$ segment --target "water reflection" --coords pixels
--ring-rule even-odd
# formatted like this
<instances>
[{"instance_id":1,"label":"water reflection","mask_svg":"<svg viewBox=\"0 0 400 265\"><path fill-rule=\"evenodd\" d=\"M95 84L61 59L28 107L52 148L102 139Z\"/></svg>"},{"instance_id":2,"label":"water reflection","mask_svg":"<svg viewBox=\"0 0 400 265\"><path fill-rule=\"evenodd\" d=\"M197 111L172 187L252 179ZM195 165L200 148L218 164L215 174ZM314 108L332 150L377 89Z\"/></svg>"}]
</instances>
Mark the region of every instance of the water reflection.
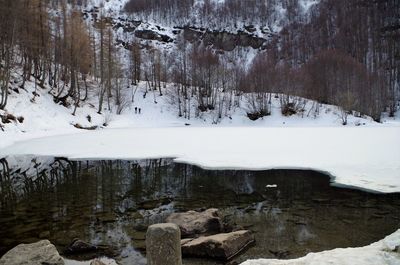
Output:
<instances>
[{"instance_id":1,"label":"water reflection","mask_svg":"<svg viewBox=\"0 0 400 265\"><path fill-rule=\"evenodd\" d=\"M169 159L130 161L72 161L62 158L39 158L15 157L0 160L0 255L20 242L33 242L47 237L62 251L75 237L98 244L111 245L118 250L118 258L122 264L146 264L142 253L146 228L149 224L162 222L171 211L181 211L214 207L221 209L226 223L254 230L257 244L238 258L238 262L251 258L292 258L302 256L311 251L319 251L339 247L362 246L376 241L400 228L400 194L381 195L346 189L331 187L328 176L313 171L283 170L258 171L204 170L194 166L174 163ZM214 264L210 261L186 259L184 264Z\"/></svg>"}]
</instances>

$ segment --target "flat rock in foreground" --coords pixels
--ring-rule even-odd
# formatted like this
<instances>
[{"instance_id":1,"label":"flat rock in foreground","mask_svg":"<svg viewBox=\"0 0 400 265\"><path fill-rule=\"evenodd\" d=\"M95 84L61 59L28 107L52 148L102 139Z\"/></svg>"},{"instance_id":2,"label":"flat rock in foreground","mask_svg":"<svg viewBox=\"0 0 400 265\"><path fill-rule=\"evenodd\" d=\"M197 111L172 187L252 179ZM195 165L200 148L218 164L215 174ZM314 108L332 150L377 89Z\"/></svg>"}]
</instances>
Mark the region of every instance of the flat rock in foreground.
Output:
<instances>
[{"instance_id":1,"label":"flat rock in foreground","mask_svg":"<svg viewBox=\"0 0 400 265\"><path fill-rule=\"evenodd\" d=\"M41 265L45 264L58 265L64 265L64 261L57 251L56 247L47 240L43 240L32 244L21 244L12 249L5 254L0 260L0 265Z\"/></svg>"},{"instance_id":2,"label":"flat rock in foreground","mask_svg":"<svg viewBox=\"0 0 400 265\"><path fill-rule=\"evenodd\" d=\"M182 254L185 256L191 256L212 258L224 260L228 260L238 254L242 251L248 246L254 242L254 237L250 231L246 230L242 230L229 233L223 233L215 235L197 238L192 240L187 239L181 240L182 248Z\"/></svg>"},{"instance_id":3,"label":"flat rock in foreground","mask_svg":"<svg viewBox=\"0 0 400 265\"><path fill-rule=\"evenodd\" d=\"M218 214L218 209L213 209L213 208L202 212L190 211L182 213L174 213L169 216L166 220L166 222L171 223L178 225L181 231L181 235L183 238L192 236L197 235L208 235L220 233L222 229L222 222Z\"/></svg>"}]
</instances>

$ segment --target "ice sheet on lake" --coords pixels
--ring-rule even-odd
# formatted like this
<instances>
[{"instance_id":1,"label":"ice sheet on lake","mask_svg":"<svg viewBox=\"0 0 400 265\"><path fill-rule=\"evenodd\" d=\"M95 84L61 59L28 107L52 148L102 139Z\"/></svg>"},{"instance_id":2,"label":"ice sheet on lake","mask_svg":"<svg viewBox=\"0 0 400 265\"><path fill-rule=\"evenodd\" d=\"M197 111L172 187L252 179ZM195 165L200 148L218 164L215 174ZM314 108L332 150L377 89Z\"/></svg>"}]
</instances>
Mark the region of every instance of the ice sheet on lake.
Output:
<instances>
[{"instance_id":1,"label":"ice sheet on lake","mask_svg":"<svg viewBox=\"0 0 400 265\"><path fill-rule=\"evenodd\" d=\"M41 138L18 142L0 150L0 156L15 155L63 156L72 159L138 159L167 157L172 158L176 161L198 165L204 168L223 169L244 169L259 170L276 168L291 169L313 169L329 173L335 185L347 185L382 192L400 192L400 127L354 127L350 128L336 127L283 128L225 127L179 127L175 128L152 128L110 129L76 134Z\"/></svg>"}]
</instances>

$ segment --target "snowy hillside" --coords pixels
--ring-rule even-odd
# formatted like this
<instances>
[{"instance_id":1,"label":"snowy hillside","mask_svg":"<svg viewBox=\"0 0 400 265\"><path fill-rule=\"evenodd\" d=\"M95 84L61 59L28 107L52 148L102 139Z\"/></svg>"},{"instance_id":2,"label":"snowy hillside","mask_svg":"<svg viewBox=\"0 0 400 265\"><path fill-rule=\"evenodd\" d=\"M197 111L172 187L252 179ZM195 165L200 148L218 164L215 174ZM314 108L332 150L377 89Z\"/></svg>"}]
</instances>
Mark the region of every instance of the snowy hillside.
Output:
<instances>
[{"instance_id":1,"label":"snowy hillside","mask_svg":"<svg viewBox=\"0 0 400 265\"><path fill-rule=\"evenodd\" d=\"M271 115L253 121L246 117L251 108L248 98L252 96L244 94L237 98L238 102L237 106L231 109L224 109L221 119L217 109L205 112L199 112L199 117L194 116L196 105L193 101L193 112L189 118L179 117L174 98L168 95L161 96L155 91L146 92L146 85L144 81L137 87L123 90L127 101L121 114L116 114L117 106L113 105L109 111L107 107L102 114L98 114L95 107L96 97L92 101L82 102L76 112L76 116L72 115L74 108L72 104L68 107L55 103L51 94L51 88L47 87L43 89L35 86L34 82L27 82L24 89L19 88L18 74L14 74L15 82L9 98L9 104L5 110L0 110L0 115L5 116L9 114L17 118L23 116L23 121L13 120L4 124L1 132L2 138L0 146L5 146L16 140L49 135L84 132L84 128L102 130L108 128L166 127L187 126L240 126L263 127L297 127L312 126L323 127L342 126L341 113L340 108L330 105L320 105L319 115L313 111L314 101L304 99L304 110L292 116L284 116L281 112L279 98L272 97L272 108ZM358 117L351 115L348 118L348 126L386 126L399 124L397 118L384 118L380 124L367 117ZM94 89L98 84L91 80L89 93L95 93ZM174 84L168 84L166 89L174 91ZM136 107L142 109L140 114L134 112Z\"/></svg>"}]
</instances>

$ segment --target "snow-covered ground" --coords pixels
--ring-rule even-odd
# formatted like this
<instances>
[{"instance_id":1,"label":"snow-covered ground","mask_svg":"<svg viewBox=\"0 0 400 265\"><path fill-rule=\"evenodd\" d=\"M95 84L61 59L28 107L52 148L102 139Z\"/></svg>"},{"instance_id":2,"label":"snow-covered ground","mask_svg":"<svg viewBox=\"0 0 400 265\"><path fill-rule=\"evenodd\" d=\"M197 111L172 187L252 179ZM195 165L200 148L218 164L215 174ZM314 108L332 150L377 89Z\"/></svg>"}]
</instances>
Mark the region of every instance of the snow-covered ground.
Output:
<instances>
[{"instance_id":1,"label":"snow-covered ground","mask_svg":"<svg viewBox=\"0 0 400 265\"><path fill-rule=\"evenodd\" d=\"M258 170L276 168L289 168L312 169L326 172L332 175L332 182L338 185L347 185L382 192L400 192L400 118L383 118L383 123L377 123L368 117L349 116L347 126L341 126L340 112L337 107L329 105L321 105L318 117L308 113L313 102L309 101L303 113L289 117L281 116L278 98L272 98L272 115L256 121L249 120L246 114L248 104L244 95L240 100L240 106L224 112L222 119L218 119L217 111L202 112L198 118L193 115L190 120L178 117L177 108L171 104L171 96L160 96L155 92L150 92L144 97L144 83L136 90L134 102L130 102L120 116L115 114L115 107L98 115L96 97L80 106L75 116L71 116L73 105L68 108L55 104L47 89L36 88L37 96L32 100L35 89L33 82L27 82L25 88L11 94L6 111L0 111L0 114L8 113L24 117L23 123L13 122L4 125L4 132L0 130L0 156L21 155L65 156L74 159L99 158L111 158L132 159L170 157L179 162L191 163L207 168L237 168ZM75 123L86 127L98 126L98 130L90 131L74 128ZM125 90L125 96L131 99L131 90ZM134 107L141 108L142 114L135 114ZM170 85L166 89L172 90L174 86Z\"/></svg>"},{"instance_id":2,"label":"snow-covered ground","mask_svg":"<svg viewBox=\"0 0 400 265\"><path fill-rule=\"evenodd\" d=\"M292 260L274 260L270 259L248 260L240 265L326 265L330 264L339 265L381 265L385 264L390 265L400 265L400 230L397 230L396 232L379 241L368 246L357 248L341 248L315 253L310 253L304 257Z\"/></svg>"}]
</instances>

